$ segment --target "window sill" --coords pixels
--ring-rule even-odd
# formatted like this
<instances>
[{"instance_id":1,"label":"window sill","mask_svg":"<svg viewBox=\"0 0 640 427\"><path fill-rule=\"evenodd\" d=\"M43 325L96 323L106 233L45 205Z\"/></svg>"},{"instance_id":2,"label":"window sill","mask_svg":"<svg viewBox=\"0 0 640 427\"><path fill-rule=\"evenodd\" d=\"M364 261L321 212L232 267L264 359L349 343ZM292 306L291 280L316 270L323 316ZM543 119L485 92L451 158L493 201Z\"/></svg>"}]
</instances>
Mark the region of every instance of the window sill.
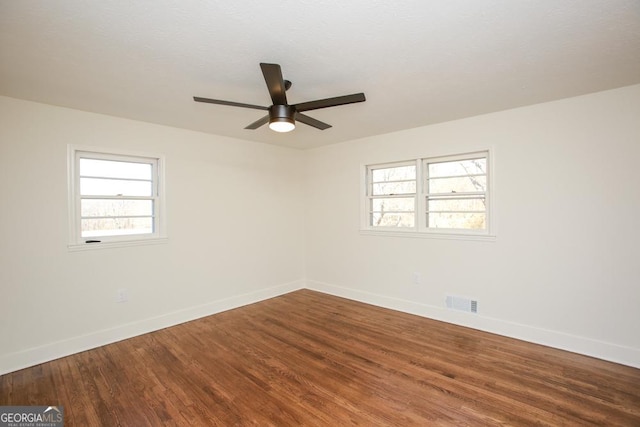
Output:
<instances>
[{"instance_id":1,"label":"window sill","mask_svg":"<svg viewBox=\"0 0 640 427\"><path fill-rule=\"evenodd\" d=\"M107 249L124 247L141 246L161 244L165 244L168 243L168 238L164 237L154 238L131 240L111 241L91 243L68 244L68 252L91 251L89 250Z\"/></svg>"},{"instance_id":2,"label":"window sill","mask_svg":"<svg viewBox=\"0 0 640 427\"><path fill-rule=\"evenodd\" d=\"M496 242L496 236L489 234L461 233L433 232L404 231L390 230L382 230L360 229L360 235L372 236L391 237L418 238L429 239L452 240L480 241L487 242Z\"/></svg>"}]
</instances>

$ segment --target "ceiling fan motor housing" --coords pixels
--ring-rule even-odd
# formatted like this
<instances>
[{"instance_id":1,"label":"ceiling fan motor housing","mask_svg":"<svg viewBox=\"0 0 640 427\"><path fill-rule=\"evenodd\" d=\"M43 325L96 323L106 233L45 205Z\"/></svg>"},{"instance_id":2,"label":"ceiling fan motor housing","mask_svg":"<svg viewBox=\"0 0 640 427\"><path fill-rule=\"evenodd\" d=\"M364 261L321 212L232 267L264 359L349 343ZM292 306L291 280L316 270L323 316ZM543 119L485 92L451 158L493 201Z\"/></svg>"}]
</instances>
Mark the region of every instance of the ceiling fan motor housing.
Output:
<instances>
[{"instance_id":1,"label":"ceiling fan motor housing","mask_svg":"<svg viewBox=\"0 0 640 427\"><path fill-rule=\"evenodd\" d=\"M294 107L289 105L272 105L269 109L269 123L278 122L287 122L295 125L295 115L296 111Z\"/></svg>"}]
</instances>

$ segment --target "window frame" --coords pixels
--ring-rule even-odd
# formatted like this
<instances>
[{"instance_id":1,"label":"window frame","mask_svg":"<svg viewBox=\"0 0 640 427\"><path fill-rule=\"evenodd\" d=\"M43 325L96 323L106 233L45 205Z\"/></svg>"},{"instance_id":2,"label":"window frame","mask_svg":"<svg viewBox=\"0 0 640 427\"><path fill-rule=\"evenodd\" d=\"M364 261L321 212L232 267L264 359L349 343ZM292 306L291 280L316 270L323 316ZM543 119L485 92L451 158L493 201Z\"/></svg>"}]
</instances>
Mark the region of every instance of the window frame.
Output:
<instances>
[{"instance_id":1,"label":"window frame","mask_svg":"<svg viewBox=\"0 0 640 427\"><path fill-rule=\"evenodd\" d=\"M166 205L164 172L165 168L165 157L161 155L128 151L69 145L68 150L68 199L69 221L69 238L68 249L72 251L154 244L166 242ZM153 226L153 233L103 236L93 238L89 237L82 237L81 226L82 222L81 209L80 178L80 158L137 163L152 164L152 195L137 199L152 200L153 210L152 222ZM136 199L136 196L124 196L123 200Z\"/></svg>"},{"instance_id":2,"label":"window frame","mask_svg":"<svg viewBox=\"0 0 640 427\"><path fill-rule=\"evenodd\" d=\"M493 149L482 149L480 150L453 154L426 156L412 159L381 163L366 164L362 166L361 199L361 222L360 233L364 235L372 235L402 237L495 241L495 226L494 221L495 213L494 202L495 184L493 179L495 172L495 163L493 159ZM486 172L485 211L485 228L480 230L451 228L440 228L428 227L427 218L427 186L426 182L428 175L425 169L431 163L437 163L460 160L475 159L483 156L486 160ZM416 164L416 209L415 214L416 222L414 227L378 227L371 225L370 219L371 199L371 170L386 167L402 166L409 164Z\"/></svg>"},{"instance_id":3,"label":"window frame","mask_svg":"<svg viewBox=\"0 0 640 427\"><path fill-rule=\"evenodd\" d=\"M419 167L415 160L403 161L370 165L366 166L366 188L365 192L366 202L366 222L371 229L380 230L415 230L418 223L418 212L420 176ZM381 226L375 227L370 224L370 219L373 212L373 202L375 199L388 198L409 198L414 197L414 227L387 227ZM372 195L373 183L372 176L374 170L391 168L396 167L403 167L406 166L414 166L416 169L415 183L416 189L415 193L411 193L392 195Z\"/></svg>"}]
</instances>

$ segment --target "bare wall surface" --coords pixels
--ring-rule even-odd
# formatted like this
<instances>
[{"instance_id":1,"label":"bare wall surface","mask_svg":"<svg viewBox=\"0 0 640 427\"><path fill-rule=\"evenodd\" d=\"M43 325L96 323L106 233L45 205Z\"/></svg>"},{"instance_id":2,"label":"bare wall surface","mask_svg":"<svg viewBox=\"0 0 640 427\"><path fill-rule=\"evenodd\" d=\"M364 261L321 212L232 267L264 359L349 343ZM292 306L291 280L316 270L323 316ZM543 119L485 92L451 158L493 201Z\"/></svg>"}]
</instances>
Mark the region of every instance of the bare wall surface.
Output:
<instances>
[{"instance_id":1,"label":"bare wall surface","mask_svg":"<svg viewBox=\"0 0 640 427\"><path fill-rule=\"evenodd\" d=\"M298 288L304 276L302 183L300 179L302 152L294 150L12 99L0 96L0 193L2 197L0 228L0 319L0 373L49 358L162 327ZM168 242L164 244L75 252L68 251L67 200L67 144L164 155L166 159ZM126 289L130 297L127 303L115 303L117 289Z\"/></svg>"},{"instance_id":2,"label":"bare wall surface","mask_svg":"<svg viewBox=\"0 0 640 427\"><path fill-rule=\"evenodd\" d=\"M640 300L638 251L640 199L640 121L640 85L343 143L307 151L307 287L415 313L633 365L640 366L640 316L637 305ZM361 168L366 164L477 151L489 148L494 153L495 242L370 236L359 234ZM446 294L468 296L478 300L478 316L444 309ZM413 272L421 273L422 284L414 284Z\"/></svg>"},{"instance_id":3,"label":"bare wall surface","mask_svg":"<svg viewBox=\"0 0 640 427\"><path fill-rule=\"evenodd\" d=\"M0 373L11 370L305 287L640 367L640 316L635 308L640 299L637 214L640 210L640 181L636 174L640 152L640 85L338 144L307 151L301 151L0 97L0 193L3 197L0 213ZM495 241L439 240L362 235L359 231L361 167L367 164L488 149L493 150ZM67 144L147 152L166 156L168 243L158 245L76 252L67 250ZM474 297L480 302L478 315L445 310L446 294ZM115 303L117 289L129 291L129 303ZM421 284L413 284L415 271L421 274Z\"/></svg>"}]
</instances>

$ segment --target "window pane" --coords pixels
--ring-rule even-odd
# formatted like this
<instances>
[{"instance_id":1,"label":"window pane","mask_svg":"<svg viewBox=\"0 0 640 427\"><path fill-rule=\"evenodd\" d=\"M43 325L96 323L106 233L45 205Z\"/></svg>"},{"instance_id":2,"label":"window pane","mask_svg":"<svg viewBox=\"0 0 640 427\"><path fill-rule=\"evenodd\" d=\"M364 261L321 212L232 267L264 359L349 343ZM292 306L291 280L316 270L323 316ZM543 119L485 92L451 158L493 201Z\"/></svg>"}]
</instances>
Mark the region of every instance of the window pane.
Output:
<instances>
[{"instance_id":1,"label":"window pane","mask_svg":"<svg viewBox=\"0 0 640 427\"><path fill-rule=\"evenodd\" d=\"M415 223L415 213L383 213L375 212L371 214L371 225L375 227L414 227Z\"/></svg>"},{"instance_id":2,"label":"window pane","mask_svg":"<svg viewBox=\"0 0 640 427\"><path fill-rule=\"evenodd\" d=\"M139 163L116 161L101 160L80 158L80 175L84 176L131 179L141 179L152 180L152 165L149 163Z\"/></svg>"},{"instance_id":3,"label":"window pane","mask_svg":"<svg viewBox=\"0 0 640 427\"><path fill-rule=\"evenodd\" d=\"M445 193L468 192L482 192L486 191L486 176L474 176L472 177L444 178L432 179L428 180L429 189L429 193Z\"/></svg>"},{"instance_id":4,"label":"window pane","mask_svg":"<svg viewBox=\"0 0 640 427\"><path fill-rule=\"evenodd\" d=\"M484 198L465 198L463 199L446 199L428 200L428 211L484 211L486 210Z\"/></svg>"},{"instance_id":5,"label":"window pane","mask_svg":"<svg viewBox=\"0 0 640 427\"><path fill-rule=\"evenodd\" d=\"M377 183L372 184L372 195L383 195L406 194L411 194L416 192L416 181L397 182L393 182Z\"/></svg>"},{"instance_id":6,"label":"window pane","mask_svg":"<svg viewBox=\"0 0 640 427\"><path fill-rule=\"evenodd\" d=\"M102 199L83 199L81 202L81 217L116 216L153 216L153 200L124 200Z\"/></svg>"},{"instance_id":7,"label":"window pane","mask_svg":"<svg viewBox=\"0 0 640 427\"><path fill-rule=\"evenodd\" d=\"M112 179L80 178L80 195L114 196L120 195L124 196L152 196L152 182L148 181L135 181Z\"/></svg>"},{"instance_id":8,"label":"window pane","mask_svg":"<svg viewBox=\"0 0 640 427\"><path fill-rule=\"evenodd\" d=\"M401 180L407 180L416 179L416 168L415 165L403 166L379 169L372 169L372 182L394 181Z\"/></svg>"},{"instance_id":9,"label":"window pane","mask_svg":"<svg viewBox=\"0 0 640 427\"><path fill-rule=\"evenodd\" d=\"M427 215L428 221L428 226L431 228L441 228L464 229L486 229L486 213L430 213Z\"/></svg>"},{"instance_id":10,"label":"window pane","mask_svg":"<svg viewBox=\"0 0 640 427\"><path fill-rule=\"evenodd\" d=\"M479 158L475 159L457 161L433 163L429 163L429 177L455 176L477 174L486 174L486 158Z\"/></svg>"},{"instance_id":11,"label":"window pane","mask_svg":"<svg viewBox=\"0 0 640 427\"><path fill-rule=\"evenodd\" d=\"M415 212L415 198L381 198L379 199L372 199L372 211L381 213L393 211Z\"/></svg>"},{"instance_id":12,"label":"window pane","mask_svg":"<svg viewBox=\"0 0 640 427\"><path fill-rule=\"evenodd\" d=\"M109 218L107 219L82 219L82 231L81 235L83 238L88 237L113 236L139 234L149 234L153 233L153 218Z\"/></svg>"}]
</instances>

